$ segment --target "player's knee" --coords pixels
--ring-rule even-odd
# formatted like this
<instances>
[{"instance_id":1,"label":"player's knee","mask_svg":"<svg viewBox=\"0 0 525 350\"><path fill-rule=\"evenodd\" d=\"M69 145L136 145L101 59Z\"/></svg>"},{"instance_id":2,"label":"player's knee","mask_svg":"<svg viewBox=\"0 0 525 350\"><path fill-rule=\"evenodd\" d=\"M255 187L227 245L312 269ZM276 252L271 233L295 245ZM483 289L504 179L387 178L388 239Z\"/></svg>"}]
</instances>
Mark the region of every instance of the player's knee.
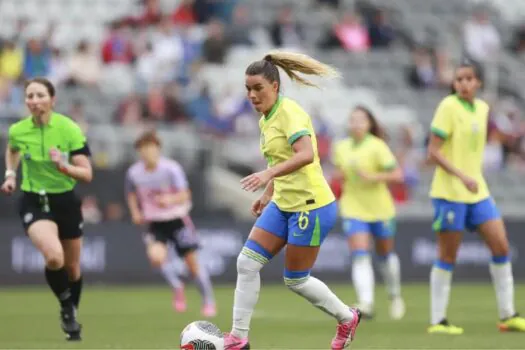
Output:
<instances>
[{"instance_id":1,"label":"player's knee","mask_svg":"<svg viewBox=\"0 0 525 350\"><path fill-rule=\"evenodd\" d=\"M166 248L162 244L156 243L154 243L148 247L148 252L147 250L149 260L151 265L155 268L159 268L163 265L165 261L167 256L167 252Z\"/></svg>"},{"instance_id":2,"label":"player's knee","mask_svg":"<svg viewBox=\"0 0 525 350\"><path fill-rule=\"evenodd\" d=\"M285 268L283 278L284 276L284 282L287 287L292 291L297 293L303 287L310 277L310 270L296 271L292 271Z\"/></svg>"},{"instance_id":3,"label":"player's knee","mask_svg":"<svg viewBox=\"0 0 525 350\"><path fill-rule=\"evenodd\" d=\"M50 269L55 270L62 268L64 265L64 255L62 251L58 249L51 249L44 252L44 257L46 266Z\"/></svg>"},{"instance_id":4,"label":"player's knee","mask_svg":"<svg viewBox=\"0 0 525 350\"><path fill-rule=\"evenodd\" d=\"M264 263L258 260L254 259L254 257L250 255L246 255L244 250L238 255L237 262L237 270L238 274L244 274L244 275L257 273L261 270L264 265Z\"/></svg>"},{"instance_id":5,"label":"player's knee","mask_svg":"<svg viewBox=\"0 0 525 350\"><path fill-rule=\"evenodd\" d=\"M237 259L237 270L238 274L259 272L265 264L271 260L273 256L269 252L256 242L252 240L247 240L242 250Z\"/></svg>"}]
</instances>

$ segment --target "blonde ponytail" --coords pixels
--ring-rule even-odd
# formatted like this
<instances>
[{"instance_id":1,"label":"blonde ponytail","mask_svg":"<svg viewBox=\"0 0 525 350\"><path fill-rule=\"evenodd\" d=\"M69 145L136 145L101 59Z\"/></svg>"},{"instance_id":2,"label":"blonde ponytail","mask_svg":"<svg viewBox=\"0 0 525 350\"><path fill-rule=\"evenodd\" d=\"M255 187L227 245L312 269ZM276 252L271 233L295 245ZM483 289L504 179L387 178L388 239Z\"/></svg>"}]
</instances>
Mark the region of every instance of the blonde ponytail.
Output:
<instances>
[{"instance_id":1,"label":"blonde ponytail","mask_svg":"<svg viewBox=\"0 0 525 350\"><path fill-rule=\"evenodd\" d=\"M317 85L299 75L298 73L322 77L333 78L340 78L341 76L338 70L331 66L323 63L309 56L304 54L281 51L271 51L264 57L264 61L269 62L276 66L281 68L289 77L293 81L306 86L318 87Z\"/></svg>"}]
</instances>

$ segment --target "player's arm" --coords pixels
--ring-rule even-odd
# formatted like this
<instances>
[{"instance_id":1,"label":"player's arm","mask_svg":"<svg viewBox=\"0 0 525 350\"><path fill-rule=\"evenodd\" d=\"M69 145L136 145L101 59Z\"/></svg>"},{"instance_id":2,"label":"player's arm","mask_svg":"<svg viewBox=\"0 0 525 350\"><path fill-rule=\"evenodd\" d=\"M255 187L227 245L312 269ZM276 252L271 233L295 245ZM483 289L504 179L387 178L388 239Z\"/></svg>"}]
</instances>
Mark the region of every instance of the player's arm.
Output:
<instances>
[{"instance_id":1,"label":"player's arm","mask_svg":"<svg viewBox=\"0 0 525 350\"><path fill-rule=\"evenodd\" d=\"M264 192L261 197L264 201L269 202L271 199L273 195L274 189L274 183L272 179L267 185Z\"/></svg>"},{"instance_id":2,"label":"player's arm","mask_svg":"<svg viewBox=\"0 0 525 350\"><path fill-rule=\"evenodd\" d=\"M192 195L189 186L185 172L179 164L175 163L171 170L171 174L172 182L173 186L177 189L177 192L163 195L163 200L165 205L178 205L186 203L191 200Z\"/></svg>"},{"instance_id":3,"label":"player's arm","mask_svg":"<svg viewBox=\"0 0 525 350\"><path fill-rule=\"evenodd\" d=\"M314 152L312 142L310 137L308 133L308 135L301 136L296 140L292 143L293 156L289 159L270 168L269 170L273 178L282 176L290 174L303 167L310 164L314 161Z\"/></svg>"},{"instance_id":4,"label":"player's arm","mask_svg":"<svg viewBox=\"0 0 525 350\"><path fill-rule=\"evenodd\" d=\"M404 176L403 172L396 159L394 155L386 143L383 142L379 144L376 155L378 164L379 171L371 175L375 182L400 183L404 181Z\"/></svg>"},{"instance_id":5,"label":"player's arm","mask_svg":"<svg viewBox=\"0 0 525 350\"><path fill-rule=\"evenodd\" d=\"M138 199L135 186L128 171L125 181L125 186L126 200L127 204L132 220L135 224L139 225L143 223L143 218Z\"/></svg>"},{"instance_id":6,"label":"player's arm","mask_svg":"<svg viewBox=\"0 0 525 350\"><path fill-rule=\"evenodd\" d=\"M445 157L441 151L442 146L451 135L453 130L452 123L453 111L451 106L444 101L438 107L431 125L431 130L428 148L427 151L427 158L430 162L439 166L448 173L459 178L463 178L464 176L461 171L457 168Z\"/></svg>"},{"instance_id":7,"label":"player's arm","mask_svg":"<svg viewBox=\"0 0 525 350\"><path fill-rule=\"evenodd\" d=\"M20 153L18 149L14 147L10 144L8 144L5 154L5 163L6 171L5 176L7 177L11 177L16 178L17 169L18 169L20 162Z\"/></svg>"},{"instance_id":8,"label":"player's arm","mask_svg":"<svg viewBox=\"0 0 525 350\"><path fill-rule=\"evenodd\" d=\"M71 163L66 163L62 162L59 156L56 162L58 169L65 174L79 181L87 182L91 182L93 178L93 173L91 163L89 159L91 153L86 138L78 125L73 124L70 135L70 153Z\"/></svg>"}]
</instances>

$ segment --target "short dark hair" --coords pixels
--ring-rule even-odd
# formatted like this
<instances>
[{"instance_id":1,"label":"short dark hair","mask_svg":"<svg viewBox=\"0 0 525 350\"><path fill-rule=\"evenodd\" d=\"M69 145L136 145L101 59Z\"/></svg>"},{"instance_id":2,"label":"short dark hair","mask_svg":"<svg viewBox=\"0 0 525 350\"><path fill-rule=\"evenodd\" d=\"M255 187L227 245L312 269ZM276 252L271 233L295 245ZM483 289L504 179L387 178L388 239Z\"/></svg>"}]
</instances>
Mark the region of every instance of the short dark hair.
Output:
<instances>
[{"instance_id":1,"label":"short dark hair","mask_svg":"<svg viewBox=\"0 0 525 350\"><path fill-rule=\"evenodd\" d=\"M44 86L51 97L55 97L56 93L56 91L55 87L52 82L45 78L41 77L37 77L26 81L24 85L24 90L26 90L30 84L34 83L43 85Z\"/></svg>"},{"instance_id":2,"label":"short dark hair","mask_svg":"<svg viewBox=\"0 0 525 350\"><path fill-rule=\"evenodd\" d=\"M134 145L135 149L138 149L145 145L150 144L154 144L159 147L161 146L161 142L155 130L150 130L145 132L136 140Z\"/></svg>"}]
</instances>

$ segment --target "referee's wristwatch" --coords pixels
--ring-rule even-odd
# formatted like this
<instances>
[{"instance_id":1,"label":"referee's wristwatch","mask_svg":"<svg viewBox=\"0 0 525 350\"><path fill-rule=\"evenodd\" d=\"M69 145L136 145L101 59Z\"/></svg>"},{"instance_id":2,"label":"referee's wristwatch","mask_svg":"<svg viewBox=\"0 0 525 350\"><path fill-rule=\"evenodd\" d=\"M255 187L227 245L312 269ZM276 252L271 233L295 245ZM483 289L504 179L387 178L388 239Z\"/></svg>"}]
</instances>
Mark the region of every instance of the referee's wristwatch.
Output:
<instances>
[{"instance_id":1,"label":"referee's wristwatch","mask_svg":"<svg viewBox=\"0 0 525 350\"><path fill-rule=\"evenodd\" d=\"M12 170L6 170L5 172L4 179L6 179L10 177L15 178L16 178L16 171Z\"/></svg>"}]
</instances>

